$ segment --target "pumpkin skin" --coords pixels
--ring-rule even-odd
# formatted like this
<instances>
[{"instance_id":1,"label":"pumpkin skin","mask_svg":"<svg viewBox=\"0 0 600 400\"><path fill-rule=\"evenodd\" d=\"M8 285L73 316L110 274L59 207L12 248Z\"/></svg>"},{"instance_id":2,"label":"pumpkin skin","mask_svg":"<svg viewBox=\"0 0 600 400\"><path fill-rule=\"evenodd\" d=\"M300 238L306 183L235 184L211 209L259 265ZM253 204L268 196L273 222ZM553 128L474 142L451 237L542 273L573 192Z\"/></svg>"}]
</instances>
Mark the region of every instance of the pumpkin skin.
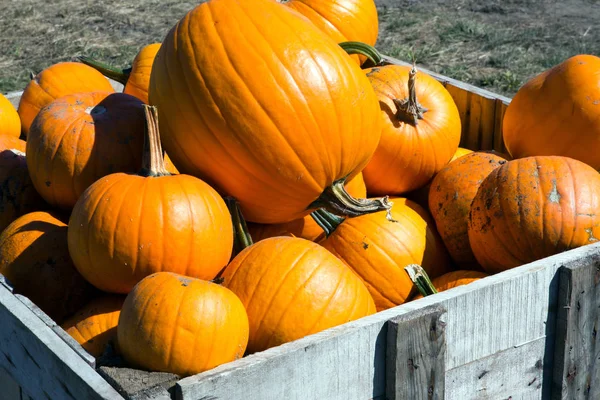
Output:
<instances>
[{"instance_id":1,"label":"pumpkin skin","mask_svg":"<svg viewBox=\"0 0 600 400\"><path fill-rule=\"evenodd\" d=\"M19 138L21 133L21 122L18 114L16 110L12 104L4 95L0 93L0 136L3 135Z\"/></svg>"},{"instance_id":2,"label":"pumpkin skin","mask_svg":"<svg viewBox=\"0 0 600 400\"><path fill-rule=\"evenodd\" d=\"M403 268L410 264L420 264L432 279L448 271L450 267L448 255L439 236L433 227L434 223L426 211L417 204L409 200L401 198L394 198L391 215L396 222L386 219L386 212L379 212L346 219L321 244L328 250L349 265L365 283L374 300L378 311L390 308L404 303L408 299L414 285Z\"/></svg>"},{"instance_id":3,"label":"pumpkin skin","mask_svg":"<svg viewBox=\"0 0 600 400\"><path fill-rule=\"evenodd\" d=\"M596 170L600 169L600 125L598 121L600 114L600 83L597 78L600 71L600 58L592 55L576 55L531 79L519 89L506 110L503 121L503 136L506 147L511 156L516 159L525 157L550 155L565 156L579 160L591 166Z\"/></svg>"},{"instance_id":4,"label":"pumpkin skin","mask_svg":"<svg viewBox=\"0 0 600 400\"><path fill-rule=\"evenodd\" d=\"M300 238L286 237L275 237L265 239L246 248L233 259L222 275L224 285L238 296L247 310L250 327L248 349L249 354L260 351L375 313L373 300L363 283L348 267L318 244Z\"/></svg>"},{"instance_id":5,"label":"pumpkin skin","mask_svg":"<svg viewBox=\"0 0 600 400\"><path fill-rule=\"evenodd\" d=\"M17 110L21 121L23 134L27 136L31 125L34 119L41 109L57 98L67 95L82 92L104 91L111 92L115 92L109 80L99 72L92 68L83 64L74 62L62 62L53 65L45 69L34 77L28 84L23 93Z\"/></svg>"},{"instance_id":6,"label":"pumpkin skin","mask_svg":"<svg viewBox=\"0 0 600 400\"><path fill-rule=\"evenodd\" d=\"M25 142L15 138L18 149L2 149L2 140L0 137L0 232L4 229L17 218L25 214L35 211L47 209L47 205L39 195L32 184L27 166L24 150Z\"/></svg>"},{"instance_id":7,"label":"pumpkin skin","mask_svg":"<svg viewBox=\"0 0 600 400\"><path fill-rule=\"evenodd\" d=\"M151 104L158 106L165 150L181 172L200 177L221 192L237 199L247 221L261 223L281 223L304 217L312 211L311 205L333 182L346 177L350 180L366 165L378 143L381 128L376 97L360 67L348 57L343 49L297 12L272 1L244 2L237 0L210 0L193 9L172 29L163 42L152 69L149 95ZM255 46L239 46L250 41L261 47L257 51ZM236 31L224 28L228 26L237 26ZM255 29L261 27L260 35Z\"/></svg>"},{"instance_id":8,"label":"pumpkin skin","mask_svg":"<svg viewBox=\"0 0 600 400\"><path fill-rule=\"evenodd\" d=\"M538 156L509 161L489 174L480 186L471 206L468 233L470 244L476 259L487 273L499 272L571 249L596 242L600 236L600 175L592 167L572 158L553 156Z\"/></svg>"},{"instance_id":9,"label":"pumpkin skin","mask_svg":"<svg viewBox=\"0 0 600 400\"><path fill-rule=\"evenodd\" d=\"M123 356L129 363L147 370L169 372L183 376L193 375L213 368L221 364L239 359L243 356L248 340L248 316L240 300L228 289L214 283L167 272L161 272L150 275L139 282L127 297L120 314L117 332L119 348Z\"/></svg>"},{"instance_id":10,"label":"pumpkin skin","mask_svg":"<svg viewBox=\"0 0 600 400\"><path fill-rule=\"evenodd\" d=\"M288 223L276 224L264 224L248 223L248 229L254 242L262 240L269 237L284 236L294 236L317 242L323 237L324 233L323 229L318 225L310 215L303 218L294 220ZM350 181L345 185L346 191L356 198L365 198L367 194L365 185L361 172Z\"/></svg>"},{"instance_id":11,"label":"pumpkin skin","mask_svg":"<svg viewBox=\"0 0 600 400\"><path fill-rule=\"evenodd\" d=\"M461 122L457 107L449 93L439 82L430 76L420 72L416 73L415 93L417 101L427 110L415 126L414 121L406 122L397 117L398 109L394 101L409 98L408 84L411 67L391 65L364 70L375 90L381 105L380 115L383 125L381 140L372 159L362 172L369 195L383 195L402 194L423 187L451 160L458 148L461 134Z\"/></svg>"},{"instance_id":12,"label":"pumpkin skin","mask_svg":"<svg viewBox=\"0 0 600 400\"><path fill-rule=\"evenodd\" d=\"M131 72L124 87L123 93L129 94L134 96L141 100L145 104L149 104L148 95L148 89L150 78L151 69L155 58L161 45L160 43L155 43L146 46L141 49L135 57L131 67Z\"/></svg>"},{"instance_id":13,"label":"pumpkin skin","mask_svg":"<svg viewBox=\"0 0 600 400\"><path fill-rule=\"evenodd\" d=\"M450 255L456 264L465 269L480 269L470 246L468 236L469 214L472 202L482 181L494 170L507 162L502 158L493 154L481 152L475 152L464 156L449 164L436 175L432 182L429 194L429 209L435 221L437 229Z\"/></svg>"},{"instance_id":14,"label":"pumpkin skin","mask_svg":"<svg viewBox=\"0 0 600 400\"><path fill-rule=\"evenodd\" d=\"M438 292L442 292L455 287L466 285L470 283L486 277L489 275L481 271L465 270L458 270L456 271L451 271L432 280L432 283ZM418 294L412 298L414 300L424 297L420 294Z\"/></svg>"},{"instance_id":15,"label":"pumpkin skin","mask_svg":"<svg viewBox=\"0 0 600 400\"><path fill-rule=\"evenodd\" d=\"M459 147L456 151L452 158L451 158L450 162L452 162L461 157L468 154L472 153L473 151L468 149Z\"/></svg>"},{"instance_id":16,"label":"pumpkin skin","mask_svg":"<svg viewBox=\"0 0 600 400\"><path fill-rule=\"evenodd\" d=\"M26 296L58 324L76 311L84 304L96 295L96 291L84 279L76 270L69 256L67 245L67 226L58 214L43 212L32 212L18 218L5 229L0 236L0 271L13 285L15 292Z\"/></svg>"},{"instance_id":17,"label":"pumpkin skin","mask_svg":"<svg viewBox=\"0 0 600 400\"><path fill-rule=\"evenodd\" d=\"M143 148L144 122L143 104L140 100L127 94L103 92L90 92L64 96L54 101L40 111L31 127L27 142L27 162L33 183L40 194L49 204L62 209L70 210L84 191L93 183L102 177L115 172L136 172L140 168Z\"/></svg>"},{"instance_id":18,"label":"pumpkin skin","mask_svg":"<svg viewBox=\"0 0 600 400\"><path fill-rule=\"evenodd\" d=\"M126 296L121 295L104 295L91 301L60 326L72 337L89 353L95 357L100 357L103 353L108 343L111 342L116 346L117 342L117 328L120 312Z\"/></svg>"}]
</instances>

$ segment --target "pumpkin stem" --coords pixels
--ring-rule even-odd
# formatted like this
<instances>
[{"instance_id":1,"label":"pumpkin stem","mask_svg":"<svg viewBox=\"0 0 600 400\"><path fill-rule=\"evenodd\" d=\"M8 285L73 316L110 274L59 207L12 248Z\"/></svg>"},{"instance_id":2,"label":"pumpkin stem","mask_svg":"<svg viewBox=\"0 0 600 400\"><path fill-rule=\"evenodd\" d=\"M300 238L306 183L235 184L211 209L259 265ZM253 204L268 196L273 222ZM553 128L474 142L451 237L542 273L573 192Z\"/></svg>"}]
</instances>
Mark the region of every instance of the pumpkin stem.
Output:
<instances>
[{"instance_id":1,"label":"pumpkin stem","mask_svg":"<svg viewBox=\"0 0 600 400\"><path fill-rule=\"evenodd\" d=\"M139 175L147 177L152 177L167 176L171 175L165 167L162 148L160 139L157 108L153 106L144 105L144 110L146 121L146 125L144 143L144 151L142 161L142 168Z\"/></svg>"},{"instance_id":2,"label":"pumpkin stem","mask_svg":"<svg viewBox=\"0 0 600 400\"><path fill-rule=\"evenodd\" d=\"M377 199L357 199L351 196L346 190L344 186L345 182L345 178L336 181L325 189L318 199L309 205L308 209L316 209L323 208L338 216L353 217L385 210L388 214L387 218L391 221L391 209L392 205L387 196Z\"/></svg>"},{"instance_id":3,"label":"pumpkin stem","mask_svg":"<svg viewBox=\"0 0 600 400\"><path fill-rule=\"evenodd\" d=\"M243 250L249 246L253 245L253 241L248 229L246 222L242 214L237 200L230 196L224 197L224 199L231 215L234 233L234 244L232 258L233 258Z\"/></svg>"},{"instance_id":4,"label":"pumpkin stem","mask_svg":"<svg viewBox=\"0 0 600 400\"><path fill-rule=\"evenodd\" d=\"M412 124L414 126L418 126L418 120L424 118L423 114L429 110L420 105L416 97L416 92L415 87L417 70L414 63L413 66L409 73L408 85L409 97L406 99L392 99L397 108L396 118L401 121Z\"/></svg>"},{"instance_id":5,"label":"pumpkin stem","mask_svg":"<svg viewBox=\"0 0 600 400\"><path fill-rule=\"evenodd\" d=\"M78 58L80 62L93 68L100 72L105 76L118 82L124 85L126 84L129 78L131 72L131 68L124 69L122 70L97 61L85 56L79 56Z\"/></svg>"},{"instance_id":6,"label":"pumpkin stem","mask_svg":"<svg viewBox=\"0 0 600 400\"><path fill-rule=\"evenodd\" d=\"M412 282L417 288L420 293L423 297L438 293L424 269L420 265L416 264L410 264L404 268Z\"/></svg>"},{"instance_id":7,"label":"pumpkin stem","mask_svg":"<svg viewBox=\"0 0 600 400\"><path fill-rule=\"evenodd\" d=\"M312 212L310 215L313 219L324 231L327 237L329 237L345 219L331 213L324 209L319 209Z\"/></svg>"},{"instance_id":8,"label":"pumpkin stem","mask_svg":"<svg viewBox=\"0 0 600 400\"><path fill-rule=\"evenodd\" d=\"M376 48L365 43L356 41L348 41L337 44L343 49L350 55L356 54L364 56L372 62L376 66L381 65L383 58Z\"/></svg>"}]
</instances>

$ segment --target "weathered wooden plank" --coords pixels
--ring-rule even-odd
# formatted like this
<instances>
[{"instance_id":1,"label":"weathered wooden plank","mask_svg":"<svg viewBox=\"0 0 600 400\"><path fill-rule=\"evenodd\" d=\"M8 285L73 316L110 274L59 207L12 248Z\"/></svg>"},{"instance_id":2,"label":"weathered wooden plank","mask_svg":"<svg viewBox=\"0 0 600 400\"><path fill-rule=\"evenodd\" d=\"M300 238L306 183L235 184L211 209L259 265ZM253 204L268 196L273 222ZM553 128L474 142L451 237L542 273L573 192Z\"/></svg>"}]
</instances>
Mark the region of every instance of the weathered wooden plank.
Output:
<instances>
[{"instance_id":1,"label":"weathered wooden plank","mask_svg":"<svg viewBox=\"0 0 600 400\"><path fill-rule=\"evenodd\" d=\"M48 326L4 286L0 285L0 320L2 324L0 331L0 367L4 368L16 382L25 387L28 394L32 397L38 399L123 399L120 395L105 381Z\"/></svg>"},{"instance_id":2,"label":"weathered wooden plank","mask_svg":"<svg viewBox=\"0 0 600 400\"><path fill-rule=\"evenodd\" d=\"M4 368L0 368L0 400L21 400L21 389L18 383L12 379L12 378Z\"/></svg>"},{"instance_id":3,"label":"weathered wooden plank","mask_svg":"<svg viewBox=\"0 0 600 400\"><path fill-rule=\"evenodd\" d=\"M495 100L496 105L495 122L493 142L493 149L499 152L508 153L504 143L502 131L504 117L508 104L504 102L500 99Z\"/></svg>"},{"instance_id":4,"label":"weathered wooden plank","mask_svg":"<svg viewBox=\"0 0 600 400\"><path fill-rule=\"evenodd\" d=\"M509 399L542 399L548 397L543 397L543 371L545 350L550 339L543 337L520 346L510 348L492 355L447 371L446 376L446 400L486 400Z\"/></svg>"},{"instance_id":5,"label":"weathered wooden plank","mask_svg":"<svg viewBox=\"0 0 600 400\"><path fill-rule=\"evenodd\" d=\"M433 400L444 399L446 369L445 364L446 349L445 330L446 323L445 318L446 310L439 306L433 306L397 317L388 322L387 346L386 355L386 399L396 399Z\"/></svg>"},{"instance_id":6,"label":"weathered wooden plank","mask_svg":"<svg viewBox=\"0 0 600 400\"><path fill-rule=\"evenodd\" d=\"M598 332L600 321L600 260L596 258L572 265L567 265L560 270L560 281L556 339L555 348L555 365L553 379L552 399L600 399L600 336Z\"/></svg>"}]
</instances>

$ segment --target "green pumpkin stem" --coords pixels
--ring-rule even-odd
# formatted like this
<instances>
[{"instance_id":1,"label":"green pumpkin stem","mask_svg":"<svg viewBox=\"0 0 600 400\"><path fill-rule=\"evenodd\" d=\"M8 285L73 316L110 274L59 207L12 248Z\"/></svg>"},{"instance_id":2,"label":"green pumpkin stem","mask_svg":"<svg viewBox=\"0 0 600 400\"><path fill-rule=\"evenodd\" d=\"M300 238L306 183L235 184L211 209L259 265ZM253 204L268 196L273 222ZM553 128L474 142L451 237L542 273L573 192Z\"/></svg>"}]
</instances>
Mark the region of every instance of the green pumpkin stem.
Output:
<instances>
[{"instance_id":1,"label":"green pumpkin stem","mask_svg":"<svg viewBox=\"0 0 600 400\"><path fill-rule=\"evenodd\" d=\"M319 209L312 212L310 215L313 219L324 231L327 237L329 237L345 219L331 213L324 209Z\"/></svg>"},{"instance_id":2,"label":"green pumpkin stem","mask_svg":"<svg viewBox=\"0 0 600 400\"><path fill-rule=\"evenodd\" d=\"M95 69L101 73L105 76L118 82L124 85L126 84L129 78L131 72L131 68L121 70L90 58L85 56L79 56L78 58L80 62L91 67Z\"/></svg>"},{"instance_id":3,"label":"green pumpkin stem","mask_svg":"<svg viewBox=\"0 0 600 400\"><path fill-rule=\"evenodd\" d=\"M421 266L417 264L410 264L404 268L408 275L411 280L417 288L421 295L424 297L438 293L427 274Z\"/></svg>"},{"instance_id":4,"label":"green pumpkin stem","mask_svg":"<svg viewBox=\"0 0 600 400\"><path fill-rule=\"evenodd\" d=\"M417 126L418 124L418 120L424 118L424 113L429 110L420 105L416 97L416 91L415 87L417 70L414 63L413 66L409 73L408 86L409 96L405 99L392 99L397 108L396 118L401 121Z\"/></svg>"},{"instance_id":5,"label":"green pumpkin stem","mask_svg":"<svg viewBox=\"0 0 600 400\"><path fill-rule=\"evenodd\" d=\"M347 41L337 44L343 49L350 55L356 54L364 56L372 62L375 66L379 65L383 62L383 58L376 48L365 43L356 41Z\"/></svg>"},{"instance_id":6,"label":"green pumpkin stem","mask_svg":"<svg viewBox=\"0 0 600 400\"><path fill-rule=\"evenodd\" d=\"M146 125L144 141L144 146L142 162L142 168L138 175L148 177L152 177L167 176L172 175L166 170L165 166L159 131L158 116L157 108L153 106L144 105L144 110L146 121Z\"/></svg>"},{"instance_id":7,"label":"green pumpkin stem","mask_svg":"<svg viewBox=\"0 0 600 400\"><path fill-rule=\"evenodd\" d=\"M338 216L347 217L354 217L380 211L388 211L387 219L391 221L391 209L392 205L387 196L377 199L357 199L351 196L346 190L344 186L345 182L345 178L336 181L330 186L325 189L318 199L311 203L307 209L317 209L322 208Z\"/></svg>"},{"instance_id":8,"label":"green pumpkin stem","mask_svg":"<svg viewBox=\"0 0 600 400\"><path fill-rule=\"evenodd\" d=\"M234 242L232 258L233 258L243 250L249 246L253 245L253 241L248 229L246 222L239 207L238 201L234 198L230 196L224 197L224 199L231 215L234 233Z\"/></svg>"}]
</instances>

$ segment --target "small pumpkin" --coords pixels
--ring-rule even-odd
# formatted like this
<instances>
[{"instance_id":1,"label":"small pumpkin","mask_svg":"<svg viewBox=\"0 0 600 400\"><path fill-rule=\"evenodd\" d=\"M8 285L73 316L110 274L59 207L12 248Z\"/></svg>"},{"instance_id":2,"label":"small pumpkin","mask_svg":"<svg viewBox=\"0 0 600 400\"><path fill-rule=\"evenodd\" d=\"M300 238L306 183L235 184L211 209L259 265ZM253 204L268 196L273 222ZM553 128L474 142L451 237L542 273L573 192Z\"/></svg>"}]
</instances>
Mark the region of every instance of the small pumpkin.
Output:
<instances>
[{"instance_id":1,"label":"small pumpkin","mask_svg":"<svg viewBox=\"0 0 600 400\"><path fill-rule=\"evenodd\" d=\"M49 204L62 209L70 210L84 191L93 183L102 177L115 172L135 172L140 168L143 145L144 125L144 114L141 100L132 96L120 93L98 92L90 92L64 96L54 101L42 109L32 124L27 141L27 162L33 183L39 193Z\"/></svg>"},{"instance_id":2,"label":"small pumpkin","mask_svg":"<svg viewBox=\"0 0 600 400\"><path fill-rule=\"evenodd\" d=\"M374 300L378 311L402 304L409 298L413 285L403 268L410 264L420 264L431 277L436 277L448 271L450 267L448 255L439 236L433 227L434 223L426 211L412 201L401 198L394 198L391 210L391 220L384 211L343 220L321 210L314 212L330 223L323 226L329 236L321 243L326 249L350 266L366 285Z\"/></svg>"},{"instance_id":3,"label":"small pumpkin","mask_svg":"<svg viewBox=\"0 0 600 400\"><path fill-rule=\"evenodd\" d=\"M465 270L459 270L446 273L432 280L432 283L437 292L442 292L455 287L466 285L473 282L488 276L489 275L481 271ZM419 293L411 299L414 300L424 297Z\"/></svg>"},{"instance_id":4,"label":"small pumpkin","mask_svg":"<svg viewBox=\"0 0 600 400\"><path fill-rule=\"evenodd\" d=\"M193 375L213 368L221 364L241 358L247 346L249 326L246 310L235 294L221 285L168 272L158 272L146 277L139 282L128 295L120 313L117 331L119 349L126 361L134 366L151 371L168 372L183 376Z\"/></svg>"},{"instance_id":5,"label":"small pumpkin","mask_svg":"<svg viewBox=\"0 0 600 400\"><path fill-rule=\"evenodd\" d=\"M429 209L435 221L437 229L450 255L457 265L465 269L480 269L469 244L468 236L469 214L472 202L482 181L495 169L506 163L505 159L493 154L482 152L474 152L460 158L444 167L433 179L429 193Z\"/></svg>"},{"instance_id":6,"label":"small pumpkin","mask_svg":"<svg viewBox=\"0 0 600 400\"><path fill-rule=\"evenodd\" d=\"M441 83L430 76L407 66L388 65L364 70L375 90L381 106L380 115L383 125L381 140L371 160L362 172L369 195L401 194L415 190L424 186L451 160L458 148L461 134L461 123L458 110L451 96Z\"/></svg>"},{"instance_id":7,"label":"small pumpkin","mask_svg":"<svg viewBox=\"0 0 600 400\"><path fill-rule=\"evenodd\" d=\"M64 218L56 213L42 212L37 211L21 216L9 225L0 235L0 273L4 275L14 287L15 292L27 297L56 322L60 324L67 317L74 313L84 304L96 295L96 291L84 279L76 270L69 256L67 244L67 226L64 222Z\"/></svg>"},{"instance_id":8,"label":"small pumpkin","mask_svg":"<svg viewBox=\"0 0 600 400\"><path fill-rule=\"evenodd\" d=\"M27 136L31 125L34 119L42 108L49 104L54 100L63 96L83 92L104 91L115 92L109 80L96 70L83 64L75 62L62 62L50 66L38 74L33 77L26 87L21 97L17 111L20 117L23 134Z\"/></svg>"},{"instance_id":9,"label":"small pumpkin","mask_svg":"<svg viewBox=\"0 0 600 400\"><path fill-rule=\"evenodd\" d=\"M372 298L364 284L346 265L318 244L300 238L288 237L275 237L265 239L246 248L235 257L222 274L223 284L238 296L247 310L250 328L249 333L248 352L252 353L264 350L374 313L375 307Z\"/></svg>"},{"instance_id":10,"label":"small pumpkin","mask_svg":"<svg viewBox=\"0 0 600 400\"><path fill-rule=\"evenodd\" d=\"M69 250L76 267L86 279L101 290L116 293L127 293L143 278L155 272L168 271L203 279L213 279L229 261L233 245L233 232L231 218L224 201L215 190L201 180L188 175L171 175L164 167L155 108L144 105L147 122L146 143L141 171L137 174L116 173L105 176L90 186L79 199L73 209L69 223Z\"/></svg>"},{"instance_id":11,"label":"small pumpkin","mask_svg":"<svg viewBox=\"0 0 600 400\"><path fill-rule=\"evenodd\" d=\"M504 142L508 151L513 158L520 158L532 156L565 156L582 161L597 170L600 169L600 125L597 121L600 117L600 85L597 78L600 73L600 58L593 55L576 55L532 78L521 87L511 101L504 115L502 129Z\"/></svg>"},{"instance_id":12,"label":"small pumpkin","mask_svg":"<svg viewBox=\"0 0 600 400\"><path fill-rule=\"evenodd\" d=\"M4 135L19 138L21 133L21 122L18 114L16 110L12 104L4 95L0 93L0 136Z\"/></svg>"},{"instance_id":13,"label":"small pumpkin","mask_svg":"<svg viewBox=\"0 0 600 400\"><path fill-rule=\"evenodd\" d=\"M89 353L95 357L99 357L104 353L106 346L110 343L116 346L118 318L126 296L106 294L92 300L62 324L61 327L72 337Z\"/></svg>"},{"instance_id":14,"label":"small pumpkin","mask_svg":"<svg viewBox=\"0 0 600 400\"><path fill-rule=\"evenodd\" d=\"M499 272L571 249L597 242L600 237L600 174L587 164L571 158L556 156L538 156L513 160L492 171L481 184L471 206L468 231L470 245L479 264L489 273Z\"/></svg>"}]
</instances>

